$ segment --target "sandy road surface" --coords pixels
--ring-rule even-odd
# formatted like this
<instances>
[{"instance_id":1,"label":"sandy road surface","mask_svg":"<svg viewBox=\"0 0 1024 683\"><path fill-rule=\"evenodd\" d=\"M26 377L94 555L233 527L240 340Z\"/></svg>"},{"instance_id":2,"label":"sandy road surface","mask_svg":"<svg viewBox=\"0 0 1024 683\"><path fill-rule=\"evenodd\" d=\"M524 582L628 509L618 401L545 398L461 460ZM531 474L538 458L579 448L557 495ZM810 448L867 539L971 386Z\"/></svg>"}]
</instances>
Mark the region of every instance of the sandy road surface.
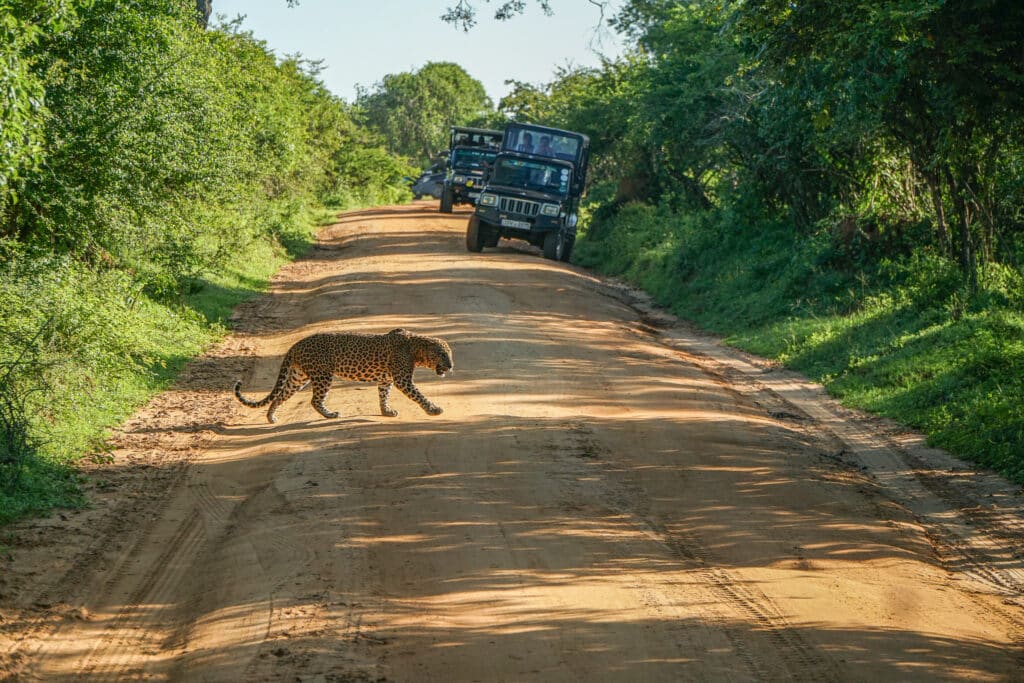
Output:
<instances>
[{"instance_id":1,"label":"sandy road surface","mask_svg":"<svg viewBox=\"0 0 1024 683\"><path fill-rule=\"evenodd\" d=\"M93 471L92 509L19 524L5 538L12 551L0 580L0 675L17 680L343 681L1024 680L1024 505L1019 491L991 477L977 476L890 427L845 413L797 377L725 350L645 305L635 294L508 245L473 256L464 249L465 214L440 215L434 202L348 214L323 232L319 249L280 273L270 294L238 309L236 335L190 367L178 388L160 396L124 426L114 464ZM301 336L327 330L382 332L400 326L450 340L457 371L444 380L420 370L417 384L446 411L433 419L400 394L391 399L399 418L379 416L375 386L338 382L327 401L343 417L325 421L310 406L308 389L285 405L275 426L235 402L230 389L238 376L251 397L270 389L283 351Z\"/></svg>"}]
</instances>

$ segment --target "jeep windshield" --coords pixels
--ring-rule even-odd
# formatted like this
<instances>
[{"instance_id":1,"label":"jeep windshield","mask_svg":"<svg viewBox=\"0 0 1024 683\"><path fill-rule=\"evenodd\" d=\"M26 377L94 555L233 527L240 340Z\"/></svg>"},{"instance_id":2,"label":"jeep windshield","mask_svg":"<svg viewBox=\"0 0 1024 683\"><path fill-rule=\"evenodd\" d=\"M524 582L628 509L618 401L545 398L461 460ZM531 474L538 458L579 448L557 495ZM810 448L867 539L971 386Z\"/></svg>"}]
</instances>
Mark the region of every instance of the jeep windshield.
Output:
<instances>
[{"instance_id":1,"label":"jeep windshield","mask_svg":"<svg viewBox=\"0 0 1024 683\"><path fill-rule=\"evenodd\" d=\"M490 184L517 187L546 193L564 195L568 193L571 177L571 172L569 168L563 165L536 160L503 157L499 157L496 162L490 178Z\"/></svg>"},{"instance_id":2,"label":"jeep windshield","mask_svg":"<svg viewBox=\"0 0 1024 683\"><path fill-rule=\"evenodd\" d=\"M482 169L493 162L496 156L496 151L483 149L465 148L458 148L453 151L452 160L452 167L462 169Z\"/></svg>"},{"instance_id":3,"label":"jeep windshield","mask_svg":"<svg viewBox=\"0 0 1024 683\"><path fill-rule=\"evenodd\" d=\"M581 140L579 134L560 134L553 130L533 129L525 126L521 128L510 125L503 142L503 149L574 162L579 160Z\"/></svg>"}]
</instances>

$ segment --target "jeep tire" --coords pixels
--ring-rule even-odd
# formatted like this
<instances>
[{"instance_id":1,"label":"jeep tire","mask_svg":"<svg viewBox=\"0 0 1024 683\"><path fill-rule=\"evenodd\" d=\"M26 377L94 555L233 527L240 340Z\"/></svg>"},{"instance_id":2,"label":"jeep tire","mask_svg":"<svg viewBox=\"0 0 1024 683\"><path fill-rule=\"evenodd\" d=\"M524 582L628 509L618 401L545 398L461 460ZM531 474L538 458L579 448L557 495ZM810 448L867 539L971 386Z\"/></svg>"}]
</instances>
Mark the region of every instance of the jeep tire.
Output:
<instances>
[{"instance_id":1,"label":"jeep tire","mask_svg":"<svg viewBox=\"0 0 1024 683\"><path fill-rule=\"evenodd\" d=\"M482 251L484 244L484 237L478 216L474 215L470 219L467 227L466 242L467 251L478 253Z\"/></svg>"},{"instance_id":2,"label":"jeep tire","mask_svg":"<svg viewBox=\"0 0 1024 683\"><path fill-rule=\"evenodd\" d=\"M564 261L568 260L567 251L571 250L571 244L567 245L568 240L563 227L545 234L542 250L545 259Z\"/></svg>"},{"instance_id":3,"label":"jeep tire","mask_svg":"<svg viewBox=\"0 0 1024 683\"><path fill-rule=\"evenodd\" d=\"M451 189L446 187L442 189L440 201L440 213L452 213L453 209L453 193Z\"/></svg>"}]
</instances>

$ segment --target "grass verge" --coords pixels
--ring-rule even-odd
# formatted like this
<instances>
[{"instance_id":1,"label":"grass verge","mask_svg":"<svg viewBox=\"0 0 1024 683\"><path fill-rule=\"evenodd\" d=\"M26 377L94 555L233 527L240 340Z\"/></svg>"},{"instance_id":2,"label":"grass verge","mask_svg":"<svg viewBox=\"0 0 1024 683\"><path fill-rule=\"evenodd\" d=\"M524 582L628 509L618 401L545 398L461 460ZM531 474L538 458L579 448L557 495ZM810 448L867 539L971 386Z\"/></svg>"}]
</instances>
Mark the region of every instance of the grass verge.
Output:
<instances>
[{"instance_id":1,"label":"grass verge","mask_svg":"<svg viewBox=\"0 0 1024 683\"><path fill-rule=\"evenodd\" d=\"M727 211L680 215L659 207L632 205L595 226L579 241L574 261L624 279L651 293L660 304L725 338L725 343L777 360L819 382L847 405L887 416L927 434L930 443L1024 484L1024 278L1013 268L991 266L982 274L980 292L968 293L954 264L923 247L923 226L904 226L896 233L843 241L826 228L800 236L783 222L751 224Z\"/></svg>"},{"instance_id":2,"label":"grass verge","mask_svg":"<svg viewBox=\"0 0 1024 683\"><path fill-rule=\"evenodd\" d=\"M24 256L11 262L0 276L0 305L5 337L33 350L28 359L0 356L0 370L11 368L7 395L18 396L22 426L29 436L18 452L0 449L0 524L60 507L77 507L86 503L81 492L82 480L76 467L83 458L105 458L108 429L120 423L154 394L169 386L186 363L228 333L227 318L236 305L266 290L270 278L282 265L304 252L312 244L317 229L337 213L327 209L293 216L272 240L255 240L215 271L188 283L187 293L171 301L147 297L144 286L122 271L93 269L66 258Z\"/></svg>"}]
</instances>

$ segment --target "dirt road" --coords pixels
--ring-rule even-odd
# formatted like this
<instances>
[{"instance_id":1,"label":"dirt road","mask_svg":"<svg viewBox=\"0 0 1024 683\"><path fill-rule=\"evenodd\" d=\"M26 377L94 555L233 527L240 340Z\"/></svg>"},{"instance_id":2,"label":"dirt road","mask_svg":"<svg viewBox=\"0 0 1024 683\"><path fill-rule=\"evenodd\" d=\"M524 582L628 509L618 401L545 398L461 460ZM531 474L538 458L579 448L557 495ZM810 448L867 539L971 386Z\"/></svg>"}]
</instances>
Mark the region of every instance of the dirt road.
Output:
<instances>
[{"instance_id":1,"label":"dirt road","mask_svg":"<svg viewBox=\"0 0 1024 683\"><path fill-rule=\"evenodd\" d=\"M465 252L465 214L438 215L435 202L420 204L348 214L323 231L319 249L280 272L270 293L236 311L237 334L189 368L177 389L163 394L125 425L114 461L92 471L91 509L23 523L9 531L0 587L0 675L14 680L339 681L709 681L1024 680L1024 501L1018 488L972 472L891 426L843 411L798 377L728 350L649 307L637 294L506 243L478 255ZM342 417L326 421L311 409L308 389L284 405L276 425L234 401L230 388L238 377L251 397L270 390L283 352L305 334L334 330L384 332L398 326L448 339L454 351L456 372L443 380L421 370L416 377L421 390L446 412L433 418L400 394L392 397L398 418L379 416L375 386L337 382L327 401Z\"/></svg>"}]
</instances>

